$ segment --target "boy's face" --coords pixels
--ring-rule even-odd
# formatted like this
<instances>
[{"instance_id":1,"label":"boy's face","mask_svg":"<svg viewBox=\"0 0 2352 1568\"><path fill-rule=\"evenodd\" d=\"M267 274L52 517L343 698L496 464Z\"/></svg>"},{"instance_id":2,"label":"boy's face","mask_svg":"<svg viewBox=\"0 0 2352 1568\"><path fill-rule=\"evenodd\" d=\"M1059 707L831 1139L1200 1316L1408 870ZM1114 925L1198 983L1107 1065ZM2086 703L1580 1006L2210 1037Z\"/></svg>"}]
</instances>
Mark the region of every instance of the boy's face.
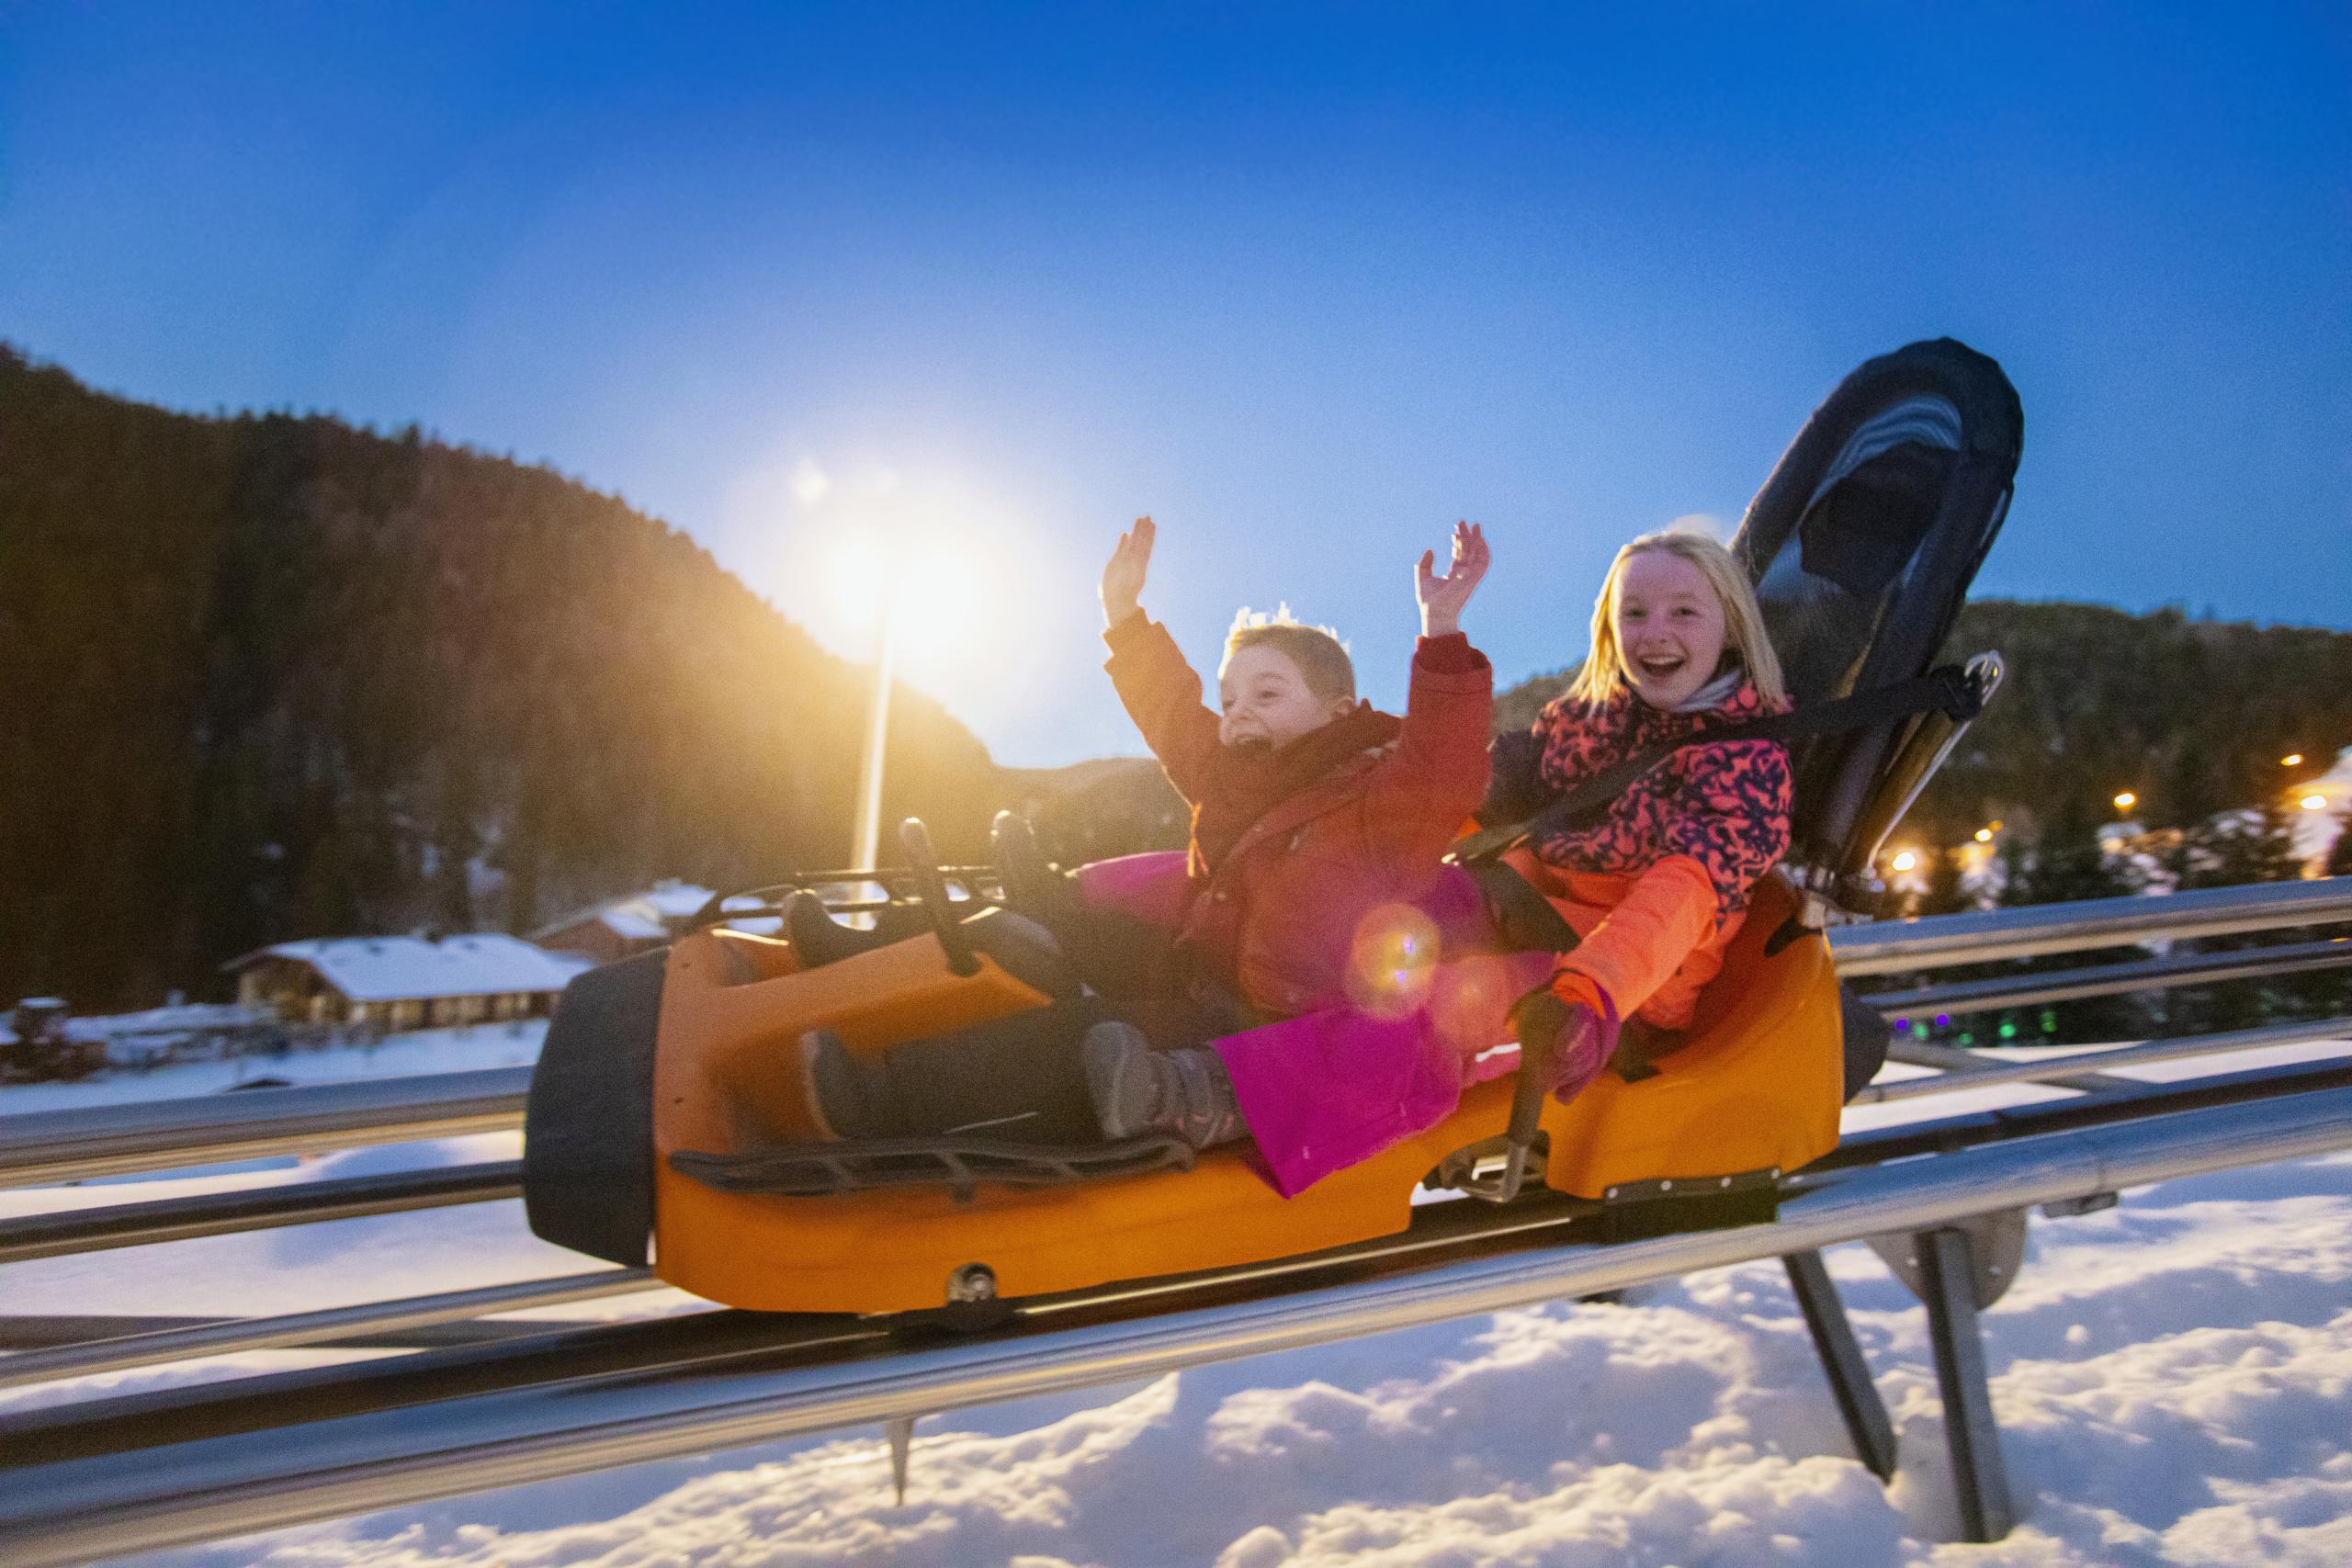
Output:
<instances>
[{"instance_id":1,"label":"boy's face","mask_svg":"<svg viewBox=\"0 0 2352 1568\"><path fill-rule=\"evenodd\" d=\"M1316 697L1294 661L1285 654L1261 644L1238 649L1226 662L1218 677L1223 716L1219 739L1226 746L1261 746L1276 750L1317 729L1351 710L1354 705L1347 699Z\"/></svg>"},{"instance_id":2,"label":"boy's face","mask_svg":"<svg viewBox=\"0 0 2352 1568\"><path fill-rule=\"evenodd\" d=\"M1725 623L1721 603L1698 566L1663 550L1645 550L1628 560L1621 575L1613 613L1615 633L1630 684L1644 702L1656 708L1671 709L1690 697L1714 675L1725 645Z\"/></svg>"}]
</instances>

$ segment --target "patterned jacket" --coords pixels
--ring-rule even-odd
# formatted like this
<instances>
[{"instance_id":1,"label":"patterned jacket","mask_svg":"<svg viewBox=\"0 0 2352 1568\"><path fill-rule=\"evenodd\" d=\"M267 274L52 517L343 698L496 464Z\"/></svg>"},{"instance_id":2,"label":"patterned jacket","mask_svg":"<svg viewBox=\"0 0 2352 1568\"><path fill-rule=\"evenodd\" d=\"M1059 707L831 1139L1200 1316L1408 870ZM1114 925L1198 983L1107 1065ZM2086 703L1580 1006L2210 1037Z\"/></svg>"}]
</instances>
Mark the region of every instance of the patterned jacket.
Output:
<instances>
[{"instance_id":1,"label":"patterned jacket","mask_svg":"<svg viewBox=\"0 0 2352 1568\"><path fill-rule=\"evenodd\" d=\"M1701 987L1713 976L1745 914L1753 886L1789 849L1792 787L1791 761L1783 746L1770 740L1735 740L1676 750L1612 801L1604 817L1586 827L1544 833L1509 856L1510 863L1548 897L1582 939L1562 960L1555 987L1566 998L1669 1029L1687 1023ZM1705 735L1776 711L1744 680L1720 705L1692 713L1655 709L1627 690L1595 706L1561 697L1547 705L1532 726L1532 761L1543 796L1554 797L1646 748Z\"/></svg>"}]
</instances>

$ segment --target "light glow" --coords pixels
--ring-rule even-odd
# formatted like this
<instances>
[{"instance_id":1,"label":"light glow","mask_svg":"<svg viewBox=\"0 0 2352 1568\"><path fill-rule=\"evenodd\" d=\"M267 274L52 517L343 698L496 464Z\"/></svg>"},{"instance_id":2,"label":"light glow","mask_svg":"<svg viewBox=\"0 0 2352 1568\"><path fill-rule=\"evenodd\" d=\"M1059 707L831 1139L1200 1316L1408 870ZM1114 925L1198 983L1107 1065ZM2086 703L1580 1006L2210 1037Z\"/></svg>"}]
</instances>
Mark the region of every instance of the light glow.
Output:
<instances>
[{"instance_id":1,"label":"light glow","mask_svg":"<svg viewBox=\"0 0 2352 1568\"><path fill-rule=\"evenodd\" d=\"M2317 811L2324 809L2328 803L2326 798L2323 794L2313 793L2304 795L2300 802L2301 808L2307 811Z\"/></svg>"},{"instance_id":2,"label":"light glow","mask_svg":"<svg viewBox=\"0 0 2352 1568\"><path fill-rule=\"evenodd\" d=\"M1417 1010L1430 996L1439 948L1439 933L1429 915L1410 906L1390 903L1367 912L1353 934L1348 980L1349 998L1359 1008L1380 1017L1398 1018Z\"/></svg>"},{"instance_id":3,"label":"light glow","mask_svg":"<svg viewBox=\"0 0 2352 1568\"><path fill-rule=\"evenodd\" d=\"M1913 851L1906 850L1896 852L1890 863L1893 870L1898 873L1906 873L1916 868L1918 863L1918 856Z\"/></svg>"},{"instance_id":4,"label":"light glow","mask_svg":"<svg viewBox=\"0 0 2352 1568\"><path fill-rule=\"evenodd\" d=\"M2300 766L2304 761L2303 753L2296 752L2289 755L2281 759L2281 765L2288 767Z\"/></svg>"},{"instance_id":5,"label":"light glow","mask_svg":"<svg viewBox=\"0 0 2352 1568\"><path fill-rule=\"evenodd\" d=\"M852 626L865 626L877 620L888 604L882 552L871 540L857 538L842 543L835 550L829 567L829 584L840 612Z\"/></svg>"},{"instance_id":6,"label":"light glow","mask_svg":"<svg viewBox=\"0 0 2352 1568\"><path fill-rule=\"evenodd\" d=\"M2117 794L2113 798L2113 804L2120 810L2128 810L2137 803L2137 796L2133 792L2124 791Z\"/></svg>"},{"instance_id":7,"label":"light glow","mask_svg":"<svg viewBox=\"0 0 2352 1568\"><path fill-rule=\"evenodd\" d=\"M951 546L886 550L872 539L859 538L845 542L835 550L830 570L830 584L838 608L848 624L863 628L888 615L897 637L914 650L935 649L952 641L964 626L975 600L986 588L976 579L976 565Z\"/></svg>"},{"instance_id":8,"label":"light glow","mask_svg":"<svg viewBox=\"0 0 2352 1568\"><path fill-rule=\"evenodd\" d=\"M1979 829L1973 835L1975 841L1979 843L1990 843L1994 837L1993 829L1988 827Z\"/></svg>"}]
</instances>

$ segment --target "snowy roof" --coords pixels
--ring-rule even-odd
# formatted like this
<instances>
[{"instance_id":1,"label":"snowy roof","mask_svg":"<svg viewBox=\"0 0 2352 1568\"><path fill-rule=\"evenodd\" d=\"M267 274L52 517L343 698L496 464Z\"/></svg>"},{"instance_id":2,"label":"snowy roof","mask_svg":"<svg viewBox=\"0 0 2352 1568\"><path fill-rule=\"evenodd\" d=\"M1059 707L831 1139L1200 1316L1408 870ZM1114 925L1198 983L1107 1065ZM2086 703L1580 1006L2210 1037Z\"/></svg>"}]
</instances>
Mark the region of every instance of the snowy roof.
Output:
<instances>
[{"instance_id":1,"label":"snowy roof","mask_svg":"<svg viewBox=\"0 0 2352 1568\"><path fill-rule=\"evenodd\" d=\"M695 885L668 879L639 897L656 907L665 918L689 919L700 910L713 896L712 890Z\"/></svg>"},{"instance_id":2,"label":"snowy roof","mask_svg":"<svg viewBox=\"0 0 2352 1568\"><path fill-rule=\"evenodd\" d=\"M591 921L600 923L623 939L661 941L671 935L668 921L687 919L705 907L713 896L711 889L673 879L662 881L650 889L576 910L545 925L530 934L537 939Z\"/></svg>"},{"instance_id":3,"label":"snowy roof","mask_svg":"<svg viewBox=\"0 0 2352 1568\"><path fill-rule=\"evenodd\" d=\"M224 967L239 970L269 956L311 964L331 986L354 1001L371 1001L560 990L574 976L593 965L586 959L548 952L515 937L495 932L447 937L436 942L416 937L317 939L277 944L233 961Z\"/></svg>"}]
</instances>

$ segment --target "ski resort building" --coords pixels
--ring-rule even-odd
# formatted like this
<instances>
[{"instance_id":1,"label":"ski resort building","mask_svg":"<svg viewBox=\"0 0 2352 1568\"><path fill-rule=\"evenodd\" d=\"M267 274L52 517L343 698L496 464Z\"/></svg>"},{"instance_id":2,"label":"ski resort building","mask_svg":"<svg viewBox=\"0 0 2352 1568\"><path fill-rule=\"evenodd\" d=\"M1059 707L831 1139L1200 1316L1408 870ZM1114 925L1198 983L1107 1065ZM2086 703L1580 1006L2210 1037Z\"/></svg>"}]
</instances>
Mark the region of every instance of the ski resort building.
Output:
<instances>
[{"instance_id":1,"label":"ski resort building","mask_svg":"<svg viewBox=\"0 0 2352 1568\"><path fill-rule=\"evenodd\" d=\"M708 888L668 879L645 891L578 909L529 933L529 940L543 949L584 956L598 964L611 963L672 942L685 922L704 908L713 895Z\"/></svg>"},{"instance_id":2,"label":"ski resort building","mask_svg":"<svg viewBox=\"0 0 2352 1568\"><path fill-rule=\"evenodd\" d=\"M568 980L591 965L583 957L550 952L501 932L442 937L380 937L322 939L281 943L249 953L224 966L238 976L238 1002L258 1012L266 1010L287 1022L368 1024L390 1032L548 1015Z\"/></svg>"}]
</instances>

